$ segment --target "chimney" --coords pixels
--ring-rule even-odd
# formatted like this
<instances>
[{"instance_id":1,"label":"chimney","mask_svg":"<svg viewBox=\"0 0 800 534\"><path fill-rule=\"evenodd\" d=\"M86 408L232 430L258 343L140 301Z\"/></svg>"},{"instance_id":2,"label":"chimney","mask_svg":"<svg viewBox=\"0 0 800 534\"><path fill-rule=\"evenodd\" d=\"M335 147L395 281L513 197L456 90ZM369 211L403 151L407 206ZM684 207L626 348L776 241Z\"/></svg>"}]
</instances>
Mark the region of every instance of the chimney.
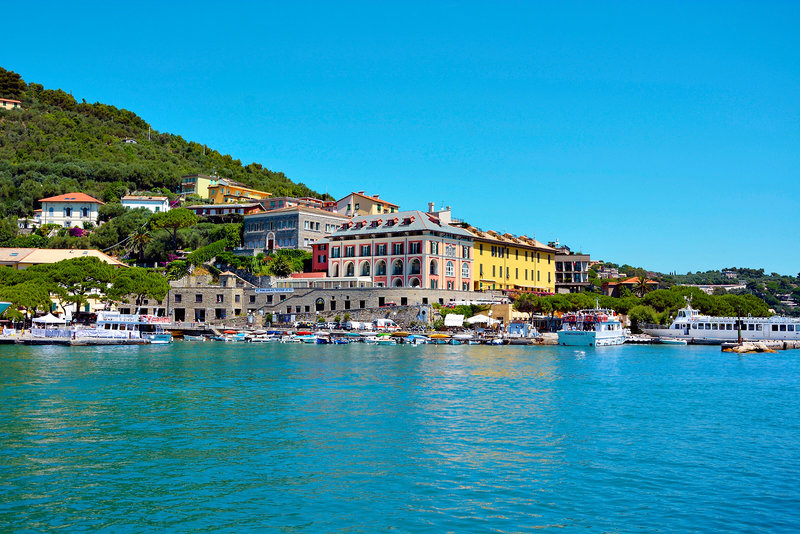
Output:
<instances>
[{"instance_id":1,"label":"chimney","mask_svg":"<svg viewBox=\"0 0 800 534\"><path fill-rule=\"evenodd\" d=\"M374 197L373 198L377 199L380 197L378 196L380 195L376 194L372 196Z\"/></svg>"},{"instance_id":2,"label":"chimney","mask_svg":"<svg viewBox=\"0 0 800 534\"><path fill-rule=\"evenodd\" d=\"M358 194L362 194L363 196L364 192L365 191L358 191Z\"/></svg>"},{"instance_id":3,"label":"chimney","mask_svg":"<svg viewBox=\"0 0 800 534\"><path fill-rule=\"evenodd\" d=\"M429 202L428 205L428 213L435 213L435 203L433 202Z\"/></svg>"},{"instance_id":4,"label":"chimney","mask_svg":"<svg viewBox=\"0 0 800 534\"><path fill-rule=\"evenodd\" d=\"M450 207L448 206L443 210L438 212L438 216L439 220L442 225L448 225L452 222Z\"/></svg>"}]
</instances>

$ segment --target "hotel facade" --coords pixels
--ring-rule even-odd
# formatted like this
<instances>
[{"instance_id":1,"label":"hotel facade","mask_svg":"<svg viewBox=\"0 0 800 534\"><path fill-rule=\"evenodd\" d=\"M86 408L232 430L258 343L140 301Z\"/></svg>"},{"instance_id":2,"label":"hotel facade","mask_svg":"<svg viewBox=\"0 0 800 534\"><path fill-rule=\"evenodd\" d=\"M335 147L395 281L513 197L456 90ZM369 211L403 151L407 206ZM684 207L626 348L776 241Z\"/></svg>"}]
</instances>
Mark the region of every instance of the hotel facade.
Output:
<instances>
[{"instance_id":1,"label":"hotel facade","mask_svg":"<svg viewBox=\"0 0 800 534\"><path fill-rule=\"evenodd\" d=\"M449 217L443 221L436 213L426 213L419 211L406 211L386 214L355 217L341 226L325 239L314 244L315 263L327 263L327 275L333 278L343 278L356 277L369 280L373 287L449 289L468 291L472 289L473 271L473 242L471 234L464 229L449 225Z\"/></svg>"}]
</instances>

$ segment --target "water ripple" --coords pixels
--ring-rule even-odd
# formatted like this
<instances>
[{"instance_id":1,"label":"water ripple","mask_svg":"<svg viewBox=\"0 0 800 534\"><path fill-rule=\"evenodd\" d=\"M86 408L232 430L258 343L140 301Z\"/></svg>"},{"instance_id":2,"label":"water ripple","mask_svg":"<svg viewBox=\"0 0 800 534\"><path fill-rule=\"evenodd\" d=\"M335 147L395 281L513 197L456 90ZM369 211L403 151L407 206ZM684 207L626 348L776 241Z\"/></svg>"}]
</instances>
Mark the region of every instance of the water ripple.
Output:
<instances>
[{"instance_id":1,"label":"water ripple","mask_svg":"<svg viewBox=\"0 0 800 534\"><path fill-rule=\"evenodd\" d=\"M535 530L618 532L793 532L800 529L800 354L796 351L750 358L727 355L712 347L623 347L580 351L556 347L409 347L176 344L168 347L82 348L0 346L0 447L0 529L12 531L257 531L272 529L288 532L524 532Z\"/></svg>"}]
</instances>

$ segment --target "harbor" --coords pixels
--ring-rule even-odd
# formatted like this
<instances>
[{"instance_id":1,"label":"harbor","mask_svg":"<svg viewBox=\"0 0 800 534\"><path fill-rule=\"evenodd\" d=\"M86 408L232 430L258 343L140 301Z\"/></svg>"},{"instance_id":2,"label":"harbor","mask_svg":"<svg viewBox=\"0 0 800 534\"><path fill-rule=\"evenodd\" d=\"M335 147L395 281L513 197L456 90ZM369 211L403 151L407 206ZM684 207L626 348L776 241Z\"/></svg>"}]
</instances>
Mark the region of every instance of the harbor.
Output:
<instances>
[{"instance_id":1,"label":"harbor","mask_svg":"<svg viewBox=\"0 0 800 534\"><path fill-rule=\"evenodd\" d=\"M780 488L792 488L800 474L800 442L785 429L800 425L800 401L794 393L800 385L800 359L790 353L746 357L707 346L622 345L609 347L424 345L420 346L203 343L175 342L168 345L76 347L0 345L0 445L5 452L3 521L19 530L191 530L194 525L213 525L222 530L345 531L461 531L466 517L472 532L489 520L499 529L605 530L648 530L647 525L669 524L673 531L773 531L800 528L797 508L787 503Z\"/></svg>"}]
</instances>

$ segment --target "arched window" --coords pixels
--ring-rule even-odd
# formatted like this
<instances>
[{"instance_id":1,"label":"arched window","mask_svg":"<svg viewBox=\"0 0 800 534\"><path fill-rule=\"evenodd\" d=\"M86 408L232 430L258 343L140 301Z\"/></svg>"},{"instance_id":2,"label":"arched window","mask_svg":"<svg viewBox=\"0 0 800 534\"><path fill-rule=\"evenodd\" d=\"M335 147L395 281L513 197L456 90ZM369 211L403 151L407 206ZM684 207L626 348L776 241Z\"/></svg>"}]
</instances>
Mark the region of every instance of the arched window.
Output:
<instances>
[{"instance_id":1,"label":"arched window","mask_svg":"<svg viewBox=\"0 0 800 534\"><path fill-rule=\"evenodd\" d=\"M412 278L409 285L411 286L409 287L415 288L420 287L420 280L417 278Z\"/></svg>"},{"instance_id":2,"label":"arched window","mask_svg":"<svg viewBox=\"0 0 800 534\"><path fill-rule=\"evenodd\" d=\"M393 266L393 275L403 275L403 261L399 259L394 261Z\"/></svg>"},{"instance_id":3,"label":"arched window","mask_svg":"<svg viewBox=\"0 0 800 534\"><path fill-rule=\"evenodd\" d=\"M83 207L82 210L82 217L87 218L88 218L89 214L89 210L87 207Z\"/></svg>"},{"instance_id":4,"label":"arched window","mask_svg":"<svg viewBox=\"0 0 800 534\"><path fill-rule=\"evenodd\" d=\"M64 208L64 213L65 217L71 217L72 213L72 209L71 207L68 207Z\"/></svg>"},{"instance_id":5,"label":"arched window","mask_svg":"<svg viewBox=\"0 0 800 534\"><path fill-rule=\"evenodd\" d=\"M414 275L419 275L421 272L421 265L419 259L414 258L410 262L410 269L409 274Z\"/></svg>"},{"instance_id":6,"label":"arched window","mask_svg":"<svg viewBox=\"0 0 800 534\"><path fill-rule=\"evenodd\" d=\"M386 274L386 262L382 260L381 260L376 263L375 270L376 277L377 276L385 276Z\"/></svg>"},{"instance_id":7,"label":"arched window","mask_svg":"<svg viewBox=\"0 0 800 534\"><path fill-rule=\"evenodd\" d=\"M395 280L394 281L392 285L394 286L392 287L403 287L403 282L402 278L399 278Z\"/></svg>"},{"instance_id":8,"label":"arched window","mask_svg":"<svg viewBox=\"0 0 800 534\"><path fill-rule=\"evenodd\" d=\"M462 278L469 278L470 274L470 271L469 264L465 263L463 264L462 265Z\"/></svg>"},{"instance_id":9,"label":"arched window","mask_svg":"<svg viewBox=\"0 0 800 534\"><path fill-rule=\"evenodd\" d=\"M324 309L324 300L321 298L317 298L315 302L315 310L318 311L323 311Z\"/></svg>"},{"instance_id":10,"label":"arched window","mask_svg":"<svg viewBox=\"0 0 800 534\"><path fill-rule=\"evenodd\" d=\"M451 261L447 261L446 264L445 271L445 275L451 277L455 275L454 263Z\"/></svg>"},{"instance_id":11,"label":"arched window","mask_svg":"<svg viewBox=\"0 0 800 534\"><path fill-rule=\"evenodd\" d=\"M338 263L333 265L333 277L339 277L339 265Z\"/></svg>"},{"instance_id":12,"label":"arched window","mask_svg":"<svg viewBox=\"0 0 800 534\"><path fill-rule=\"evenodd\" d=\"M362 263L361 268L361 276L369 276L370 274L370 266L369 262L364 262Z\"/></svg>"},{"instance_id":13,"label":"arched window","mask_svg":"<svg viewBox=\"0 0 800 534\"><path fill-rule=\"evenodd\" d=\"M437 275L438 273L438 262L435 260L431 260L430 265L429 274L432 275Z\"/></svg>"},{"instance_id":14,"label":"arched window","mask_svg":"<svg viewBox=\"0 0 800 534\"><path fill-rule=\"evenodd\" d=\"M348 262L346 266L346 270L345 275L347 277L353 277L354 275L354 265L352 262Z\"/></svg>"}]
</instances>

